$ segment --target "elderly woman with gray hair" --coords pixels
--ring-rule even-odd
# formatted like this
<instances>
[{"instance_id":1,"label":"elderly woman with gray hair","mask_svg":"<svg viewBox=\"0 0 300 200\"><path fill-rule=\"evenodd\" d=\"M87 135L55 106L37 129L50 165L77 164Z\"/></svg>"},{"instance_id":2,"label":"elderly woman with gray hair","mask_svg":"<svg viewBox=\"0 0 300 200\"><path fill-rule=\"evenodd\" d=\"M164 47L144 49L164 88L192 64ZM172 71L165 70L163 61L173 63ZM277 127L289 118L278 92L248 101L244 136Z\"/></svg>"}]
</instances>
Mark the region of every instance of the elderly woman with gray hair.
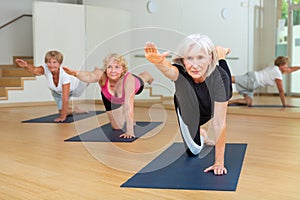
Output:
<instances>
[{"instance_id":1,"label":"elderly woman with gray hair","mask_svg":"<svg viewBox=\"0 0 300 200\"><path fill-rule=\"evenodd\" d=\"M173 53L172 64L166 58L170 52L159 53L155 44L151 42L147 42L145 48L145 57L158 68L164 75L175 83L175 90L174 101L179 124L184 143L187 149L186 151L189 156L195 156L199 154L202 149L207 136L205 131L200 127L212 119L212 127L216 137L215 146L215 160L214 164L206 168L204 172L213 171L215 175L222 175L228 173L224 165L225 142L226 128L226 117L228 100L232 97L231 76L230 71L225 60L225 56L230 52L229 48L215 47L210 38L205 35L197 34L193 34L183 39L179 44L176 51Z\"/></svg>"}]
</instances>

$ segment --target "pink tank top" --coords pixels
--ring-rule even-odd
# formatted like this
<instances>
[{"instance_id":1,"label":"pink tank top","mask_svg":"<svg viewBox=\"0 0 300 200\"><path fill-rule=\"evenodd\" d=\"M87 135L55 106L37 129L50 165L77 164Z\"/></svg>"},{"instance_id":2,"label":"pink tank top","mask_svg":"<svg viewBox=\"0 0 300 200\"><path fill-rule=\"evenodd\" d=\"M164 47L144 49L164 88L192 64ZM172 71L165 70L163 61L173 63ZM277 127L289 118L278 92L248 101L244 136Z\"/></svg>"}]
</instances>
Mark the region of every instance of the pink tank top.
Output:
<instances>
[{"instance_id":1,"label":"pink tank top","mask_svg":"<svg viewBox=\"0 0 300 200\"><path fill-rule=\"evenodd\" d=\"M132 73L128 72L124 75L122 87L122 95L119 99L119 97L116 97L109 92L108 87L108 78L107 78L105 83L104 86L101 86L101 92L107 99L113 103L118 104L123 104L125 100L125 95L124 84L129 74L131 74ZM137 77L133 75L135 80L135 92L136 94L139 90L141 86L141 82L140 81Z\"/></svg>"}]
</instances>

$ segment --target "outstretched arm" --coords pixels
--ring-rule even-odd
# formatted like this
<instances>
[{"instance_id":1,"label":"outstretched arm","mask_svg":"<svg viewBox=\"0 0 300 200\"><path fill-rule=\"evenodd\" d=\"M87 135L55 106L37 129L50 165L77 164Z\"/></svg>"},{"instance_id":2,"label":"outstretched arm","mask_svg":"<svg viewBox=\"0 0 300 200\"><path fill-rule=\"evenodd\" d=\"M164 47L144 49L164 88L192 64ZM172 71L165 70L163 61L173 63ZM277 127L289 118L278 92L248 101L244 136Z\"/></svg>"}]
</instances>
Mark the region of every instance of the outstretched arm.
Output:
<instances>
[{"instance_id":1,"label":"outstretched arm","mask_svg":"<svg viewBox=\"0 0 300 200\"><path fill-rule=\"evenodd\" d=\"M91 72L87 71L82 71L74 70L70 68L63 66L64 71L68 74L76 77L80 80L87 83L93 83L98 82L101 78L103 74L104 73L102 69L98 68L95 68L94 71Z\"/></svg>"},{"instance_id":2,"label":"outstretched arm","mask_svg":"<svg viewBox=\"0 0 300 200\"><path fill-rule=\"evenodd\" d=\"M283 107L287 106L286 105L285 96L283 86L282 80L280 79L275 79L276 85L278 89L280 97Z\"/></svg>"},{"instance_id":3,"label":"outstretched arm","mask_svg":"<svg viewBox=\"0 0 300 200\"><path fill-rule=\"evenodd\" d=\"M148 61L152 63L168 78L173 81L177 80L179 73L177 68L173 66L172 65L167 59L166 61L166 57L169 53L170 52L165 52L161 54L159 53L155 44L150 42L147 42L145 48L144 47L145 52L145 56Z\"/></svg>"},{"instance_id":4,"label":"outstretched arm","mask_svg":"<svg viewBox=\"0 0 300 200\"><path fill-rule=\"evenodd\" d=\"M298 70L300 69L300 66L290 66L292 67L288 67L284 73L284 74L288 74Z\"/></svg>"},{"instance_id":5,"label":"outstretched arm","mask_svg":"<svg viewBox=\"0 0 300 200\"><path fill-rule=\"evenodd\" d=\"M17 63L19 67L23 68L27 71L34 75L43 75L44 73L44 68L41 66L36 67L30 64L29 64L25 61L21 59L16 59L16 63Z\"/></svg>"}]
</instances>

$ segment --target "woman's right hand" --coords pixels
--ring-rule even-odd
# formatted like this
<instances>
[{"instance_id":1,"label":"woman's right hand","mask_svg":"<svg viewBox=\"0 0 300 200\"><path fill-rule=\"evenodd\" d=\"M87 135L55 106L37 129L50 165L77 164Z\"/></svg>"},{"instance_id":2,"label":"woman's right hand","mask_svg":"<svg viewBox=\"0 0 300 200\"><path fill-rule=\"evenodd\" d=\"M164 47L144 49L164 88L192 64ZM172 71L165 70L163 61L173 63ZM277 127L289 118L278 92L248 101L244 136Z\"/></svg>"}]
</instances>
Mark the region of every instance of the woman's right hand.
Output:
<instances>
[{"instance_id":1,"label":"woman's right hand","mask_svg":"<svg viewBox=\"0 0 300 200\"><path fill-rule=\"evenodd\" d=\"M135 138L135 135L132 133L124 133L119 136L121 138L128 139Z\"/></svg>"},{"instance_id":2,"label":"woman's right hand","mask_svg":"<svg viewBox=\"0 0 300 200\"><path fill-rule=\"evenodd\" d=\"M206 173L210 171L213 171L214 173L214 175L225 175L227 174L227 170L224 166L223 164L215 164L205 169L204 172Z\"/></svg>"},{"instance_id":3,"label":"woman's right hand","mask_svg":"<svg viewBox=\"0 0 300 200\"><path fill-rule=\"evenodd\" d=\"M166 55L167 56L169 55L169 51L163 52L165 53L160 54L155 44L151 42L147 42L145 48L144 47L145 52L145 56L148 61L156 65L163 65L166 59Z\"/></svg>"},{"instance_id":4,"label":"woman's right hand","mask_svg":"<svg viewBox=\"0 0 300 200\"><path fill-rule=\"evenodd\" d=\"M18 65L19 66L22 68L24 68L28 67L28 66L27 62L21 59L16 59L16 62Z\"/></svg>"},{"instance_id":5,"label":"woman's right hand","mask_svg":"<svg viewBox=\"0 0 300 200\"><path fill-rule=\"evenodd\" d=\"M77 75L78 70L77 72L77 70L73 70L65 66L62 67L67 74L71 75L76 77Z\"/></svg>"}]
</instances>

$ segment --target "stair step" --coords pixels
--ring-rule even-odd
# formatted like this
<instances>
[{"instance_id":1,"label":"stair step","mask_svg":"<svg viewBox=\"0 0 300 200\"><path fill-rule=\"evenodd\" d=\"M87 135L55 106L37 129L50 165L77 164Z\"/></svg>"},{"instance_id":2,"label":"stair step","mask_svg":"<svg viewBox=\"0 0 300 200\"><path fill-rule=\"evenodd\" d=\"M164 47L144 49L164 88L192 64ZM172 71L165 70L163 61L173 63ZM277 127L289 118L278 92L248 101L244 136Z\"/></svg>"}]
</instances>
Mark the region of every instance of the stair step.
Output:
<instances>
[{"instance_id":1,"label":"stair step","mask_svg":"<svg viewBox=\"0 0 300 200\"><path fill-rule=\"evenodd\" d=\"M33 75L27 71L21 68L4 68L6 69L2 69L2 77L34 77L34 75ZM0 74L1 76L1 72Z\"/></svg>"},{"instance_id":2,"label":"stair step","mask_svg":"<svg viewBox=\"0 0 300 200\"><path fill-rule=\"evenodd\" d=\"M11 90L23 90L24 79L25 80L36 80L35 76L25 70L25 69L18 67L15 61L18 58L28 61L26 62L33 65L33 57L31 56L13 56L13 64L4 64L0 65L0 100L8 100L8 91Z\"/></svg>"},{"instance_id":3,"label":"stair step","mask_svg":"<svg viewBox=\"0 0 300 200\"><path fill-rule=\"evenodd\" d=\"M22 78L20 77L0 77L0 86L3 87L22 87Z\"/></svg>"},{"instance_id":4,"label":"stair step","mask_svg":"<svg viewBox=\"0 0 300 200\"><path fill-rule=\"evenodd\" d=\"M3 97L7 97L7 91L5 87L0 87L0 98Z\"/></svg>"},{"instance_id":5,"label":"stair step","mask_svg":"<svg viewBox=\"0 0 300 200\"><path fill-rule=\"evenodd\" d=\"M16 67L16 66L12 64L8 65L9 64L5 65L0 65L0 69L13 68L18 68L20 67Z\"/></svg>"},{"instance_id":6,"label":"stair step","mask_svg":"<svg viewBox=\"0 0 300 200\"><path fill-rule=\"evenodd\" d=\"M164 95L157 94L153 94L153 90L152 86L145 86L144 88L149 90L149 93L150 97L157 97L162 100L163 96Z\"/></svg>"}]
</instances>

